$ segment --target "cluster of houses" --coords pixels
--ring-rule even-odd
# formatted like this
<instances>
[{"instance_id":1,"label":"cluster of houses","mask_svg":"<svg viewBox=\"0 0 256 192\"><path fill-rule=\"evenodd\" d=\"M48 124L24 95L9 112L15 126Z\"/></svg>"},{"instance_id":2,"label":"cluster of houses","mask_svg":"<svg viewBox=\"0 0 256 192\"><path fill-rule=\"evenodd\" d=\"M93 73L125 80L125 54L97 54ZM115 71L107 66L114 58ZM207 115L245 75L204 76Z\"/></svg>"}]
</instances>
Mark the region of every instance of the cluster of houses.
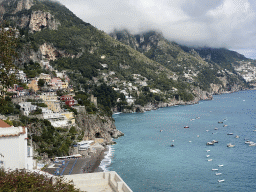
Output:
<instances>
[{"instance_id":1,"label":"cluster of houses","mask_svg":"<svg viewBox=\"0 0 256 192\"><path fill-rule=\"evenodd\" d=\"M40 113L36 114L37 118L41 118L49 120L54 127L61 127L76 123L75 122L74 115L72 112L65 111L63 108L64 105L71 107L78 103L74 99L74 94L69 95L65 95L58 97L56 93L57 90L62 90L70 92L73 92L72 85L69 85L69 79L65 72L61 72L55 71L56 77L52 78L49 74L41 73L38 77L32 78L27 78L26 74L21 70L16 71L18 72L13 71L10 73L15 73L17 79L18 79L23 83L27 85L27 89L16 84L11 88L8 89L7 92L12 93L14 99L26 98L33 95L33 102L29 102L25 99L21 99L21 102L16 103L20 105L20 109L22 114L26 116L30 116L36 110L40 109ZM48 61L41 61L40 63L41 67L46 68L52 72L53 70ZM44 80L44 87L39 87L38 83L40 79ZM40 95L34 94L41 88ZM42 106L37 104L41 104L45 104Z\"/></svg>"},{"instance_id":2,"label":"cluster of houses","mask_svg":"<svg viewBox=\"0 0 256 192\"><path fill-rule=\"evenodd\" d=\"M235 69L238 73L239 74L244 78L246 82L251 82L256 80L256 67L251 64L251 62L240 61L239 64L240 64L239 66L235 66Z\"/></svg>"},{"instance_id":3,"label":"cluster of houses","mask_svg":"<svg viewBox=\"0 0 256 192\"><path fill-rule=\"evenodd\" d=\"M74 124L75 120L73 112L65 111L62 107L63 105L67 105L71 107L78 103L77 102L71 95L64 95L60 97L56 96L56 92L45 92L40 95L35 96L34 98L35 98L34 102L21 102L19 103L22 114L28 117L31 113L39 108L41 109L41 115L37 115L37 118L41 118L49 120L54 127L64 127L70 124ZM40 105L38 107L38 103L43 103L48 106L46 107L39 107Z\"/></svg>"}]
</instances>

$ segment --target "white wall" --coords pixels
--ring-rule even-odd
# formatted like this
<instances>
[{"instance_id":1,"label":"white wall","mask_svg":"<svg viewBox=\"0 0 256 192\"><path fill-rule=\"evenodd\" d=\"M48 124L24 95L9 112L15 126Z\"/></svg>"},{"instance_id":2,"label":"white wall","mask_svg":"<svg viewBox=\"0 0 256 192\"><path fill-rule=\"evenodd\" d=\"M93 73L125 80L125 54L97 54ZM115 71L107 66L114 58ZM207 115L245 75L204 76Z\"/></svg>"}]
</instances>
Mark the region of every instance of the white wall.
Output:
<instances>
[{"instance_id":1,"label":"white wall","mask_svg":"<svg viewBox=\"0 0 256 192\"><path fill-rule=\"evenodd\" d=\"M10 127L6 128L0 128L0 150L1 154L5 157L1 158L3 161L3 167L6 169L22 169L27 168L27 128L25 128L25 134L21 134L18 136L9 136L12 135L17 135L15 134L20 133L24 130L23 129L22 127Z\"/></svg>"}]
</instances>

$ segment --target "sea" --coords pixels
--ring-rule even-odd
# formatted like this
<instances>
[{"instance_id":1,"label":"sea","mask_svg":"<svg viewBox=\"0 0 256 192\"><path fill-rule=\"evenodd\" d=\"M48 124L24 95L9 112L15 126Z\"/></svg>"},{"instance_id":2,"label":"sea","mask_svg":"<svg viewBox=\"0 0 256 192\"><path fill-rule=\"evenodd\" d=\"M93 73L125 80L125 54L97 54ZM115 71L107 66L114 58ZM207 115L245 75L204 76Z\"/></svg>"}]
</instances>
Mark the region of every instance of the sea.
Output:
<instances>
[{"instance_id":1,"label":"sea","mask_svg":"<svg viewBox=\"0 0 256 192\"><path fill-rule=\"evenodd\" d=\"M241 192L252 191L256 191L256 146L250 146L244 142L248 140L256 142L256 90L248 90L230 94L216 95L209 101L200 101L199 104L168 107L142 113L122 114L113 115L117 129L123 132L124 136L115 140L117 144L110 147L106 155L107 157L102 165L105 171L116 171L134 192L169 191L202 191L206 192L211 191L236 191ZM206 145L206 143L215 140L219 142L212 145ZM230 143L235 147L226 147ZM186 126L190 128L183 128Z\"/></svg>"}]
</instances>

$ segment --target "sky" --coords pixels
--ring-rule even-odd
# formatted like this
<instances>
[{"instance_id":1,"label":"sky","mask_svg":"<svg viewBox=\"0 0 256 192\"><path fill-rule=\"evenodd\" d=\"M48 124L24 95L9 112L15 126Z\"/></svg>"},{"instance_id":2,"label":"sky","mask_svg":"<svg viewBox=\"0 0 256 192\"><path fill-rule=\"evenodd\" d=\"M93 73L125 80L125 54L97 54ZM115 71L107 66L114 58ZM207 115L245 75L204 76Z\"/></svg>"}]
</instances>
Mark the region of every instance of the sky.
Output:
<instances>
[{"instance_id":1,"label":"sky","mask_svg":"<svg viewBox=\"0 0 256 192\"><path fill-rule=\"evenodd\" d=\"M134 34L151 30L156 30L163 33L164 37L169 40L174 41L180 44L191 46L203 46L219 48L222 47L239 52L249 58L256 59L256 0L71 0L57 0L64 5L85 22L89 23L99 29L109 33L116 29L126 29Z\"/></svg>"}]
</instances>

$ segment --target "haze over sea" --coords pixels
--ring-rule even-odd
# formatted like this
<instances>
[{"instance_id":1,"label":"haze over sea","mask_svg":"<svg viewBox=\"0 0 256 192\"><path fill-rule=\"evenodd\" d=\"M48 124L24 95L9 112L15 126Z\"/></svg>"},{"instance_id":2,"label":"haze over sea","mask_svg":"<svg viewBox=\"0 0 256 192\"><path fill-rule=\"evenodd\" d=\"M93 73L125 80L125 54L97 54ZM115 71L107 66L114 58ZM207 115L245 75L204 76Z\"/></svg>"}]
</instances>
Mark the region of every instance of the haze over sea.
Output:
<instances>
[{"instance_id":1,"label":"haze over sea","mask_svg":"<svg viewBox=\"0 0 256 192\"><path fill-rule=\"evenodd\" d=\"M256 146L252 147L245 143L245 139L256 142L256 97L256 91L243 91L235 93L214 96L212 101L201 101L199 104L166 108L162 108L158 110L142 113L113 115L117 129L123 132L126 136L116 139L117 144L112 146L114 151L111 165L107 169L116 171L134 192L167 191L256 191L256 163L255 159ZM213 140L219 141L213 146L206 146L206 143ZM226 147L229 142L236 146L232 148ZM223 121L223 124L219 124L218 121ZM218 180L226 180L223 182L218 182ZM237 134L240 138L234 138ZM212 171L212 169L218 169L218 171ZM229 133L233 133L233 135L226 135ZM223 173L217 176L216 173ZM188 125L188 129L183 128ZM174 147L169 146L174 143Z\"/></svg>"}]
</instances>

